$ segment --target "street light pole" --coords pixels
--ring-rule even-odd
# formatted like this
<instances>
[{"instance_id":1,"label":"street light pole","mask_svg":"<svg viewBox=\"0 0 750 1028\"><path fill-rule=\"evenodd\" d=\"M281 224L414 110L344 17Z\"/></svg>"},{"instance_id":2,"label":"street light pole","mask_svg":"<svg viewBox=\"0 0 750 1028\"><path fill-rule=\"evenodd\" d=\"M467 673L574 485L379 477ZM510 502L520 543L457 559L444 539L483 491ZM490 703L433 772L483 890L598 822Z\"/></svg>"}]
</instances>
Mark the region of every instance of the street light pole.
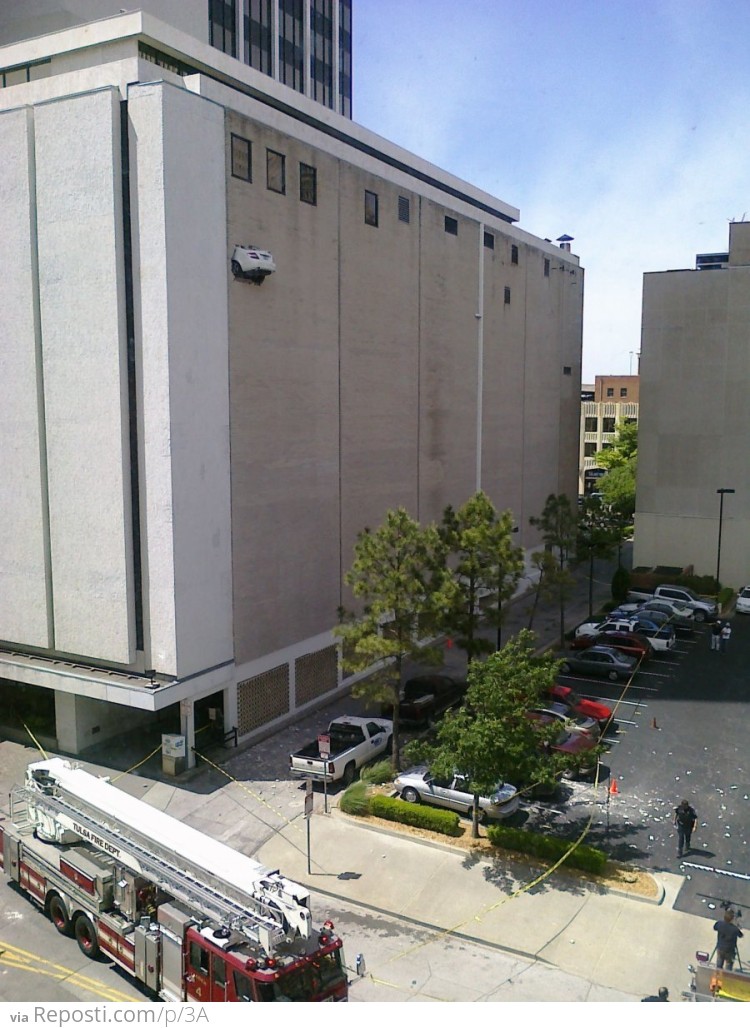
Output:
<instances>
[{"instance_id":1,"label":"street light pole","mask_svg":"<svg viewBox=\"0 0 750 1028\"><path fill-rule=\"evenodd\" d=\"M735 494L735 489L731 488L721 488L716 490L720 498L719 524L718 531L717 562L716 578L718 590L720 583L720 572L721 550L723 511L724 494Z\"/></svg>"}]
</instances>

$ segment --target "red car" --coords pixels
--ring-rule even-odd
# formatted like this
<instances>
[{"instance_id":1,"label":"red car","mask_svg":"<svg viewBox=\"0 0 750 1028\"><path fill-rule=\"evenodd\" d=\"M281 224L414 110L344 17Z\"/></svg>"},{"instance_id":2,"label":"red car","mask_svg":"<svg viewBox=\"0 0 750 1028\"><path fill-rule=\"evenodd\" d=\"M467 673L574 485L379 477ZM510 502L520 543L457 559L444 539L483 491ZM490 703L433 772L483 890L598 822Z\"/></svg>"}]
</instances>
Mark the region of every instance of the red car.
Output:
<instances>
[{"instance_id":1,"label":"red car","mask_svg":"<svg viewBox=\"0 0 750 1028\"><path fill-rule=\"evenodd\" d=\"M573 760L570 769L565 772L565 777L571 777L586 776L594 771L598 762L595 756L587 757L588 753L596 748L598 740L583 732L575 730L571 731L563 728L560 733L552 742L544 744L546 749L570 756ZM526 712L526 716L535 722L544 725L556 723L554 717L541 711L531 710Z\"/></svg>"},{"instance_id":2,"label":"red car","mask_svg":"<svg viewBox=\"0 0 750 1028\"><path fill-rule=\"evenodd\" d=\"M574 638L571 643L571 649L585 649L595 645L605 645L644 661L650 659L654 651L649 641L645 636L623 631L608 631L593 635L584 635Z\"/></svg>"},{"instance_id":3,"label":"red car","mask_svg":"<svg viewBox=\"0 0 750 1028\"><path fill-rule=\"evenodd\" d=\"M611 723L613 716L613 711L603 703L580 697L572 688L556 682L550 689L550 695L557 701L564 704L575 713L584 716L597 720L602 731Z\"/></svg>"}]
</instances>

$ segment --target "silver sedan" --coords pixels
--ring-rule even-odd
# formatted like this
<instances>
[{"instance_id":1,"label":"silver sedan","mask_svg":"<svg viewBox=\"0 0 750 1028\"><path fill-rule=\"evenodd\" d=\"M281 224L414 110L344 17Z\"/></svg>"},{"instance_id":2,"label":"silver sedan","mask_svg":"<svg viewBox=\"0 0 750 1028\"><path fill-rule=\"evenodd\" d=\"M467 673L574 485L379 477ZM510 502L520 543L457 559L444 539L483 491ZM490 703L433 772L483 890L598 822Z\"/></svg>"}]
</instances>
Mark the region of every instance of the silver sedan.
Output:
<instances>
[{"instance_id":1,"label":"silver sedan","mask_svg":"<svg viewBox=\"0 0 750 1028\"><path fill-rule=\"evenodd\" d=\"M433 775L426 766L417 766L399 774L393 784L403 800L414 803L421 802L453 810L463 814L471 815L473 808L473 793L469 791L470 783L466 776L455 772L452 777L443 779ZM519 802L516 787L507 783L499 783L489 797L479 796L480 820L500 820L510 817L518 810Z\"/></svg>"}]
</instances>

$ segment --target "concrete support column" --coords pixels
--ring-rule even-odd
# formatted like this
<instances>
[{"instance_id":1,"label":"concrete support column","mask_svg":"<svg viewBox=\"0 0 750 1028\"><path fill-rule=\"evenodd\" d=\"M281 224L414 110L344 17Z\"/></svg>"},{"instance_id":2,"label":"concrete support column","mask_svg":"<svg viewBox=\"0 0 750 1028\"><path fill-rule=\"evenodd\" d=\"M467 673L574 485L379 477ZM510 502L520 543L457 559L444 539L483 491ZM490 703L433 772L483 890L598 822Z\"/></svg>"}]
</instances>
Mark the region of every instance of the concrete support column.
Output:
<instances>
[{"instance_id":1,"label":"concrete support column","mask_svg":"<svg viewBox=\"0 0 750 1028\"><path fill-rule=\"evenodd\" d=\"M195 716L194 703L193 699L186 699L181 701L180 708L181 734L185 736L186 740L186 767L189 769L195 766L196 762L195 751Z\"/></svg>"}]
</instances>

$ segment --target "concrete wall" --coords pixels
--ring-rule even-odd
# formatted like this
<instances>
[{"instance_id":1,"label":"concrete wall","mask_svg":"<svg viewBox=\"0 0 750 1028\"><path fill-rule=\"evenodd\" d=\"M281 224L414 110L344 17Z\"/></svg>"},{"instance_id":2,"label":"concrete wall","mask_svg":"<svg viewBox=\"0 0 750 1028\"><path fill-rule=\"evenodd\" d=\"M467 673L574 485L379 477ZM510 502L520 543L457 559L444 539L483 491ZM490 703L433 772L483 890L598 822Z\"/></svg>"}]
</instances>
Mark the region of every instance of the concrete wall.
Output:
<instances>
[{"instance_id":1,"label":"concrete wall","mask_svg":"<svg viewBox=\"0 0 750 1028\"><path fill-rule=\"evenodd\" d=\"M252 242L272 250L278 269L261 287L230 280L233 555L236 660L243 667L331 630L339 604L352 602L342 584L359 530L378 526L388 508L403 505L424 524L440 517L446 504L461 505L477 485L478 336L481 266L484 276L481 483L501 508L511 507L528 540L528 516L540 512L550 492L575 494L579 421L582 271L568 259L552 258L558 277L544 275L545 252L511 227L493 220L494 252L481 245L484 223L453 204L446 205L378 172L372 161L347 161L330 153L324 141L299 140L276 126L231 110L227 114L229 242ZM231 176L231 134L251 141L252 182ZM266 188L266 149L286 155L286 195ZM317 206L299 202L299 161L317 167ZM378 226L364 222L365 190L378 196ZM409 223L398 219L399 197L409 201ZM446 231L446 216L457 219L457 235ZM519 263L511 261L512 246L519 247Z\"/></svg>"},{"instance_id":2,"label":"concrete wall","mask_svg":"<svg viewBox=\"0 0 750 1028\"><path fill-rule=\"evenodd\" d=\"M0 638L10 641L27 641L29 645L46 648L52 644L52 599L49 576L49 546L45 439L41 405L42 391L42 366L37 285L34 132L32 114L27 108L0 114L0 151L3 155L3 171L0 177L0 208L3 213L3 230L0 263L3 297L0 307L0 338L2 345L0 384L0 450L3 455L3 472L0 476L0 508L3 512L3 558L0 567Z\"/></svg>"},{"instance_id":3,"label":"concrete wall","mask_svg":"<svg viewBox=\"0 0 750 1028\"><path fill-rule=\"evenodd\" d=\"M0 6L0 45L64 29L91 21L116 16L123 10L122 0L23 0L19 3L14 0ZM204 42L208 42L208 0L139 0L126 10L144 9L157 18Z\"/></svg>"},{"instance_id":4,"label":"concrete wall","mask_svg":"<svg viewBox=\"0 0 750 1028\"><path fill-rule=\"evenodd\" d=\"M223 113L218 106L168 84L133 86L128 95L133 176L134 278L136 282L136 363L140 370L138 403L141 488L141 532L144 564L143 587L147 662L159 672L183 677L232 659L232 654L227 305L227 251Z\"/></svg>"},{"instance_id":5,"label":"concrete wall","mask_svg":"<svg viewBox=\"0 0 750 1028\"><path fill-rule=\"evenodd\" d=\"M750 323L750 266L738 266L719 270L658 273L644 276L639 453L634 561L639 565L664 564L693 564L698 574L716 574L719 506L718 488L735 488L737 494L724 497L721 576L725 584L740 585L750 579L750 465L746 459L750 425L747 398L750 381L750 354L746 345Z\"/></svg>"}]
</instances>

